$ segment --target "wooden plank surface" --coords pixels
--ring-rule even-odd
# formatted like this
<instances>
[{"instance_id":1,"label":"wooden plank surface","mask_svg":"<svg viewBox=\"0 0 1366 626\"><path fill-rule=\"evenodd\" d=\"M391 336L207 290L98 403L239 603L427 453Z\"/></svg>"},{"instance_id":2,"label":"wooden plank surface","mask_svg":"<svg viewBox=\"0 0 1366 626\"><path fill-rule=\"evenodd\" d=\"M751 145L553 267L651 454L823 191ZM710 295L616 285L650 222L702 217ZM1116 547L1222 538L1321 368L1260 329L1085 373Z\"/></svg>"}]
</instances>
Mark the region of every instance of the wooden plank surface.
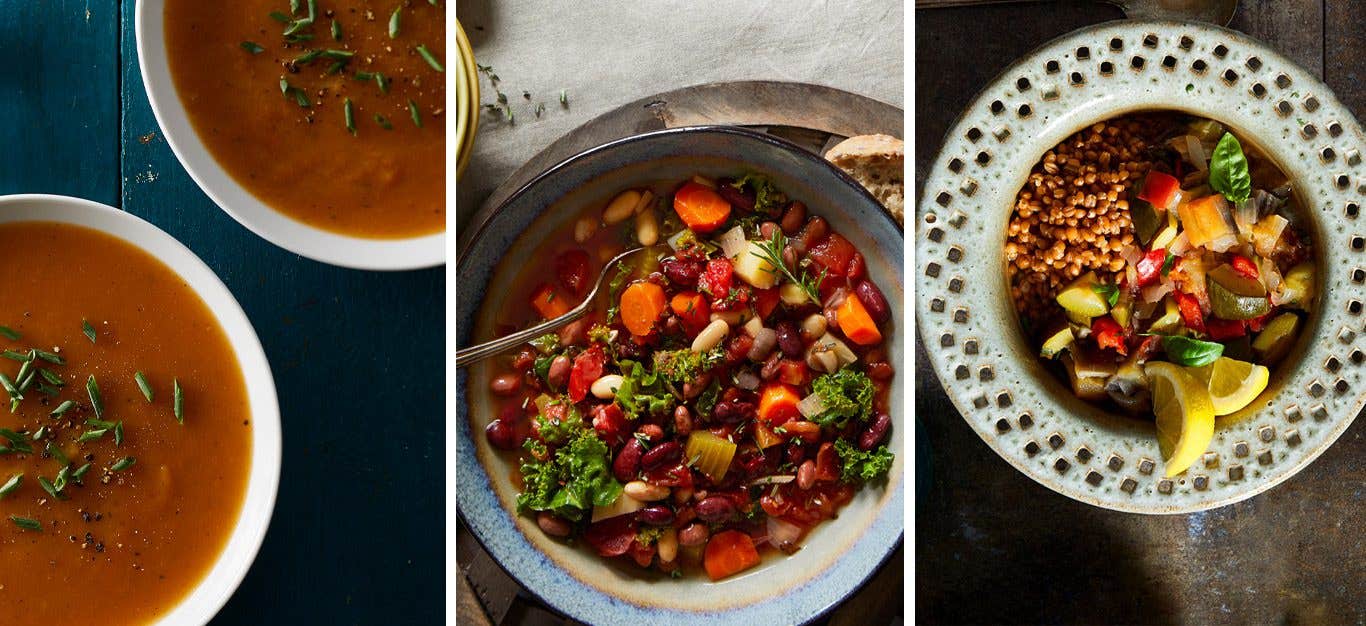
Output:
<instances>
[{"instance_id":1,"label":"wooden plank surface","mask_svg":"<svg viewBox=\"0 0 1366 626\"><path fill-rule=\"evenodd\" d=\"M925 430L917 453L927 455L932 470L916 478L927 483L917 494L917 620L927 623L1361 623L1366 620L1366 545L1359 530L1366 521L1366 425L1359 421L1307 469L1269 492L1232 506L1193 515L1152 517L1122 514L1087 506L1053 493L1013 469L968 428L942 390L918 341L916 413ZM1078 27L1119 16L1107 7L1066 2L1024 6L917 11L917 179L922 178L949 125L980 87L1014 59L1050 39ZM1366 22L1366 3L1349 0L1244 1L1231 25L1271 44L1326 80L1359 118L1366 113L1360 46Z\"/></svg>"}]
</instances>

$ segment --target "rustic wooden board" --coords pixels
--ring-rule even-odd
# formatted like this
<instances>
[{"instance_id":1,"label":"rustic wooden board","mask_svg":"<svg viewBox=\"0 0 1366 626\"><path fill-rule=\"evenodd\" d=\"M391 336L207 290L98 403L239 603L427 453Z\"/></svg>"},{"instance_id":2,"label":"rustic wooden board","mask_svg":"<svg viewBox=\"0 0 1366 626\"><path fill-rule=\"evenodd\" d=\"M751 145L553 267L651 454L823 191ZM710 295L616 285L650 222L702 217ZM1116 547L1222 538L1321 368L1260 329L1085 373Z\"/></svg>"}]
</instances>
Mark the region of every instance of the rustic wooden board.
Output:
<instances>
[{"instance_id":1,"label":"rustic wooden board","mask_svg":"<svg viewBox=\"0 0 1366 626\"><path fill-rule=\"evenodd\" d=\"M1366 542L1359 530L1366 521L1366 427L1359 422L1306 470L1266 493L1228 507L1192 515L1152 517L1123 514L1086 506L1045 489L1007 465L962 421L928 364L922 342L916 341L916 413L925 430L917 448L932 464L927 486L916 495L917 620L927 623L1361 623L1366 617ZM1041 3L1037 5L917 11L917 179L922 179L952 121L979 88L1020 55L1054 37L1084 25L1122 17L1110 7L1085 3ZM1325 79L1359 118L1366 114L1360 43L1366 21L1366 4L1352 0L1244 1L1231 26L1267 42Z\"/></svg>"}]
</instances>

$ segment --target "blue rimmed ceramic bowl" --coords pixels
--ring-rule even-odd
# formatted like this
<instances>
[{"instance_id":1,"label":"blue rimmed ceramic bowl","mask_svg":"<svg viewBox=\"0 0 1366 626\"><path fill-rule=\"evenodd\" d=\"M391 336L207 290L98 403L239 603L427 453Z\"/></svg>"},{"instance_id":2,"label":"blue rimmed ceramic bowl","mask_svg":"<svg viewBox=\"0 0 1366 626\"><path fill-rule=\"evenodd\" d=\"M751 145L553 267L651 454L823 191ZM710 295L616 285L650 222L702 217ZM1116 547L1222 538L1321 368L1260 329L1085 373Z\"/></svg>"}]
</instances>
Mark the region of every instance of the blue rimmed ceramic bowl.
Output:
<instances>
[{"instance_id":1,"label":"blue rimmed ceramic bowl","mask_svg":"<svg viewBox=\"0 0 1366 626\"><path fill-rule=\"evenodd\" d=\"M885 486L867 486L833 519L813 529L796 555L767 557L759 567L715 583L703 578L668 579L604 560L586 546L566 544L542 534L533 518L515 515L516 489L511 482L515 458L492 449L481 432L496 411L486 389L491 372L487 363L457 372L457 506L461 516L494 559L529 591L569 617L592 624L795 624L815 619L853 593L899 545L903 534L903 455L899 454ZM510 291L503 288L525 264L538 262L531 253L547 234L564 227L591 204L604 202L619 190L660 180L688 178L695 174L720 177L750 170L768 175L782 189L825 218L865 254L869 276L884 290L896 321L903 319L903 237L897 226L861 186L818 156L780 139L742 128L710 126L664 130L625 138L587 151L556 165L513 194L505 204L474 219L458 253L457 343L466 346L493 338L493 319ZM909 427L902 416L904 372L895 379L890 402L894 426L889 446L900 453ZM902 363L908 329L894 327L888 335L889 363Z\"/></svg>"}]
</instances>

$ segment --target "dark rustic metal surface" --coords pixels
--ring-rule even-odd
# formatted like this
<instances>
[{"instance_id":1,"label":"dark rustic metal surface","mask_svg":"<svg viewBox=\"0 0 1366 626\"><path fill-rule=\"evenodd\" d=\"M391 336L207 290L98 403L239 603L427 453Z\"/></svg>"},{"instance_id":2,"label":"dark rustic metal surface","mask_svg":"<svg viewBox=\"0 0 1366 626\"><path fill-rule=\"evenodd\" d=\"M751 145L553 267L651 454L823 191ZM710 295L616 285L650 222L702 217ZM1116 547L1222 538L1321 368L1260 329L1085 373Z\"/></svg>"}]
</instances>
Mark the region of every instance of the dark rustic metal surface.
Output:
<instances>
[{"instance_id":1,"label":"dark rustic metal surface","mask_svg":"<svg viewBox=\"0 0 1366 626\"><path fill-rule=\"evenodd\" d=\"M1366 425L1359 420L1319 459L1280 486L1244 502L1203 513L1158 517L1117 513L1078 503L1048 490L1011 468L967 427L943 391L917 341L916 414L925 427L918 454L929 454L934 469L916 503L916 616L924 623L1062 623L1325 624L1366 622L1366 514ZM976 92L1012 61L1049 40L1081 26L1121 17L1117 9L1066 2L1031 5L916 11L916 177L919 182L932 162L947 129ZM1366 35L1366 3L1355 0L1263 0L1243 3L1231 26L1266 42L1324 79L1359 119L1366 111L1362 42Z\"/></svg>"}]
</instances>

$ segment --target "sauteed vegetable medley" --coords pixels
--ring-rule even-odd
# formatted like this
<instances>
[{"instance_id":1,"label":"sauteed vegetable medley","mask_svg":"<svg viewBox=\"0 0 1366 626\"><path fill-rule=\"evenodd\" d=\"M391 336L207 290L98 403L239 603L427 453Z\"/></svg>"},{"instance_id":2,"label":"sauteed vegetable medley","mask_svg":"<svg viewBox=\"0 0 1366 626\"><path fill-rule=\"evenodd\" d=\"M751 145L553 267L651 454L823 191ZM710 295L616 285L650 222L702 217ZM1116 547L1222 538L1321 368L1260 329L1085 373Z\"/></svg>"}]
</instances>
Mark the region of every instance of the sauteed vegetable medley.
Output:
<instances>
[{"instance_id":1,"label":"sauteed vegetable medley","mask_svg":"<svg viewBox=\"0 0 1366 626\"><path fill-rule=\"evenodd\" d=\"M1130 117L1099 124L1075 134L1045 156L1018 197L1005 248L1012 288L1022 320L1036 339L1043 359L1056 360L1077 396L1141 415L1154 415L1168 477L1183 473L1207 450L1217 416L1229 415L1251 404L1268 385L1269 369L1287 355L1314 304L1316 270L1288 179L1266 159L1247 148L1219 122L1160 114Z\"/></svg>"},{"instance_id":2,"label":"sauteed vegetable medley","mask_svg":"<svg viewBox=\"0 0 1366 626\"><path fill-rule=\"evenodd\" d=\"M629 247L652 246L618 267L603 299L588 317L540 338L501 365L489 388L501 401L500 415L486 426L491 446L519 453L519 513L534 516L540 529L550 536L587 542L601 557L620 558L679 577L699 568L716 581L756 566L768 548L794 553L810 528L831 517L865 485L883 483L895 457L886 444L891 426L887 395L895 372L884 347L892 312L881 290L867 276L865 259L853 244L761 176L747 174L734 179L702 177L622 191L605 205L596 206L542 249L554 273L540 267L523 272L524 308L504 312L506 331L561 315L584 299L604 263Z\"/></svg>"}]
</instances>

